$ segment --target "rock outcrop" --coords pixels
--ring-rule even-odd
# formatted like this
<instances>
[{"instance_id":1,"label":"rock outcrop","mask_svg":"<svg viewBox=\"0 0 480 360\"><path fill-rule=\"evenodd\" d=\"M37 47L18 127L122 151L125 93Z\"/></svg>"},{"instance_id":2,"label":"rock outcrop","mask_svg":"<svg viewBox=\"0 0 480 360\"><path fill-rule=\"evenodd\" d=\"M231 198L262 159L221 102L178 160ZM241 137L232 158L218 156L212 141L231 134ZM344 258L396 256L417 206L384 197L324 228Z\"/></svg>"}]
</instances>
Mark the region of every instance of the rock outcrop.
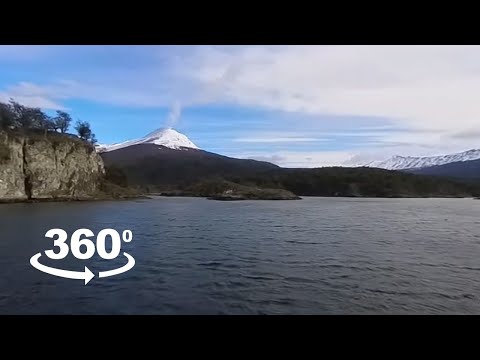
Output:
<instances>
[{"instance_id":1,"label":"rock outcrop","mask_svg":"<svg viewBox=\"0 0 480 360\"><path fill-rule=\"evenodd\" d=\"M228 190L224 192L219 194L215 194L211 196L207 197L207 199L212 200L230 201L245 200L300 200L301 198L289 191L282 189L265 189L254 187L247 188L247 187L241 190Z\"/></svg>"},{"instance_id":2,"label":"rock outcrop","mask_svg":"<svg viewBox=\"0 0 480 360\"><path fill-rule=\"evenodd\" d=\"M205 197L212 200L235 201L236 200L300 200L301 198L288 190L277 188L263 188L251 185L249 186L236 183L220 179L216 179L197 183L184 191L181 195L184 196L198 196ZM169 195L164 193L161 195Z\"/></svg>"},{"instance_id":3,"label":"rock outcrop","mask_svg":"<svg viewBox=\"0 0 480 360\"><path fill-rule=\"evenodd\" d=\"M73 200L94 198L98 191L105 173L103 161L95 151L93 147L76 138L59 134L35 134L23 135L0 132L0 201L16 201L42 199L69 199Z\"/></svg>"}]
</instances>

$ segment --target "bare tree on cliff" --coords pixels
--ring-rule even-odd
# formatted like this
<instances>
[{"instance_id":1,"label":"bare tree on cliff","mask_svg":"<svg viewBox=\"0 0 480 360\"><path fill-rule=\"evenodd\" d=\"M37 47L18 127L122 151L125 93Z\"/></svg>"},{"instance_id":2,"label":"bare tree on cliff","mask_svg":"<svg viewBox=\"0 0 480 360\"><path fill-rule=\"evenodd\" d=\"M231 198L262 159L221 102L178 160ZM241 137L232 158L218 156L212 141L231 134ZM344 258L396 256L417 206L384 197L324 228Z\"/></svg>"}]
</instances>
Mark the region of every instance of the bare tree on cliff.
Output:
<instances>
[{"instance_id":1,"label":"bare tree on cliff","mask_svg":"<svg viewBox=\"0 0 480 360\"><path fill-rule=\"evenodd\" d=\"M32 113L32 109L20 104L16 102L12 99L10 99L10 108L12 112L14 120L14 126L24 130L30 129L34 127Z\"/></svg>"},{"instance_id":2,"label":"bare tree on cliff","mask_svg":"<svg viewBox=\"0 0 480 360\"><path fill-rule=\"evenodd\" d=\"M54 119L55 130L59 129L61 133L65 133L67 132L72 120L71 116L66 112L58 110L56 111L57 115Z\"/></svg>"},{"instance_id":3,"label":"bare tree on cliff","mask_svg":"<svg viewBox=\"0 0 480 360\"><path fill-rule=\"evenodd\" d=\"M28 108L29 115L31 118L31 128L41 130L43 131L45 136L47 136L48 131L52 131L55 130L55 124L54 122L48 115L41 111L41 109L37 108Z\"/></svg>"},{"instance_id":4,"label":"bare tree on cliff","mask_svg":"<svg viewBox=\"0 0 480 360\"><path fill-rule=\"evenodd\" d=\"M20 104L11 99L10 102L5 109L6 109L7 113L10 113L11 120L9 126L21 129L22 131L27 132L31 130L44 130L46 135L49 130L53 130L53 123L49 117L39 108L28 107Z\"/></svg>"},{"instance_id":5,"label":"bare tree on cliff","mask_svg":"<svg viewBox=\"0 0 480 360\"><path fill-rule=\"evenodd\" d=\"M82 121L78 120L75 126L75 128L80 138L93 144L97 142L95 135L92 131L89 123L85 121Z\"/></svg>"}]
</instances>

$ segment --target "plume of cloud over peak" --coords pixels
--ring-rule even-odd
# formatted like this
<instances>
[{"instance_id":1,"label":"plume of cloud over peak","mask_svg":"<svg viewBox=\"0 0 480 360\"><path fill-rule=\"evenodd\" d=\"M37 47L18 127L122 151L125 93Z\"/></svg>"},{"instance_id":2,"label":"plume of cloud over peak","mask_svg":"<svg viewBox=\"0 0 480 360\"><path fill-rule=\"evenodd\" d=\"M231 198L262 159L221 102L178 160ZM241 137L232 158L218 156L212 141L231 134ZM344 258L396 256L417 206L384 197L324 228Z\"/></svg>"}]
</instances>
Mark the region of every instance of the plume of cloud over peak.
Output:
<instances>
[{"instance_id":1,"label":"plume of cloud over peak","mask_svg":"<svg viewBox=\"0 0 480 360\"><path fill-rule=\"evenodd\" d=\"M181 115L181 105L179 101L175 101L170 112L169 111L165 125L166 128L171 128L175 127L175 126L179 120Z\"/></svg>"}]
</instances>

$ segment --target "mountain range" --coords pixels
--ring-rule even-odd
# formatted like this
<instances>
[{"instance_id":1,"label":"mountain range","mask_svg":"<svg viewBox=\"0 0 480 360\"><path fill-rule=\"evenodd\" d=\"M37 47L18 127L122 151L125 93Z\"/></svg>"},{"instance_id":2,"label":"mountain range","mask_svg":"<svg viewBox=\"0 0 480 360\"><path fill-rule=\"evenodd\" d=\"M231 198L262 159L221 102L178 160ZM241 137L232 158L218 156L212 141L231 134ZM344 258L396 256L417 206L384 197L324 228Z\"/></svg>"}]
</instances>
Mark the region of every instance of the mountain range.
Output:
<instances>
[{"instance_id":1,"label":"mountain range","mask_svg":"<svg viewBox=\"0 0 480 360\"><path fill-rule=\"evenodd\" d=\"M350 162L351 166L375 168L380 168L408 172L420 175L438 176L460 180L464 180L471 181L476 179L480 179L480 149L472 149L463 152L445 155L426 157L394 156L385 160L355 163Z\"/></svg>"},{"instance_id":2,"label":"mountain range","mask_svg":"<svg viewBox=\"0 0 480 360\"><path fill-rule=\"evenodd\" d=\"M173 129L159 129L141 138L110 145L98 145L96 149L105 163L108 178L111 182L124 186L134 187L150 193L219 197L221 193L241 192L240 197L248 193L249 198L295 198L299 196L353 196L392 197L469 196L480 191L471 184L462 184L451 180L413 174L406 171L395 171L373 167L383 164L368 164L370 166L317 168L313 169L286 169L265 161L233 158L202 150L184 135ZM467 152L463 159L472 158L478 156ZM419 166L419 161L407 163ZM434 164L431 160L423 164ZM391 164L395 169L401 166ZM460 157L450 157L455 160Z\"/></svg>"},{"instance_id":3,"label":"mountain range","mask_svg":"<svg viewBox=\"0 0 480 360\"><path fill-rule=\"evenodd\" d=\"M347 167L360 167L377 168L389 170L399 170L412 172L421 174L451 176L458 174L461 178L465 168L465 176L469 178L476 177L480 177L480 168L477 172L477 164L470 161L480 160L480 149L472 149L464 152L437 156L421 157L404 156L396 155L387 159L363 162L359 161L355 161L355 158L344 164ZM124 149L137 145L153 145L157 147L142 147L142 150L135 148L138 153L134 154L125 150L121 153L129 159L136 159L145 155L146 149L167 149L187 151L190 150L196 150L201 152L193 153L189 157L214 157L217 159L221 158L225 161L233 158L222 157L216 154L205 152L197 146L185 135L171 128L158 129L141 138L110 145L97 145L97 152L104 153ZM256 164L266 164L263 161ZM449 164L453 164L445 167L441 167ZM176 153L171 153L171 157Z\"/></svg>"},{"instance_id":4,"label":"mountain range","mask_svg":"<svg viewBox=\"0 0 480 360\"><path fill-rule=\"evenodd\" d=\"M397 155L387 159L366 162L352 163L349 165L356 167L360 166L364 167L381 168L389 170L403 170L418 169L443 165L456 162L463 162L480 159L480 149L473 149L464 152L445 155L426 157L419 157L403 156Z\"/></svg>"},{"instance_id":5,"label":"mountain range","mask_svg":"<svg viewBox=\"0 0 480 360\"><path fill-rule=\"evenodd\" d=\"M464 161L458 162L454 162L442 165L421 168L419 169L410 169L406 171L413 173L421 175L438 176L451 178L468 181L476 181L480 180L480 158L475 160Z\"/></svg>"}]
</instances>

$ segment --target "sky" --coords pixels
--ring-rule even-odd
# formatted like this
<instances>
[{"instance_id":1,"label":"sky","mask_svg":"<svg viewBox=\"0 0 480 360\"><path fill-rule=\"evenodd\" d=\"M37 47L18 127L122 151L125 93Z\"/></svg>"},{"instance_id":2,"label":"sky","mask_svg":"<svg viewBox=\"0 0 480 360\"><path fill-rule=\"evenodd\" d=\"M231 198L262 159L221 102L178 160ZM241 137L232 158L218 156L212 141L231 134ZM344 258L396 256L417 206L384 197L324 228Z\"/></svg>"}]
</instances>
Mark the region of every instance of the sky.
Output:
<instances>
[{"instance_id":1,"label":"sky","mask_svg":"<svg viewBox=\"0 0 480 360\"><path fill-rule=\"evenodd\" d=\"M0 46L0 102L12 98L25 105L39 107L46 111L67 110L75 118L90 122L99 143L110 144L140 137L158 128L172 127L188 136L196 145L205 150L235 157L265 160L287 167L314 167L351 164L384 159L392 155L423 156L439 155L476 148L480 139L480 46L365 45L215 46L39 46Z\"/></svg>"}]
</instances>

